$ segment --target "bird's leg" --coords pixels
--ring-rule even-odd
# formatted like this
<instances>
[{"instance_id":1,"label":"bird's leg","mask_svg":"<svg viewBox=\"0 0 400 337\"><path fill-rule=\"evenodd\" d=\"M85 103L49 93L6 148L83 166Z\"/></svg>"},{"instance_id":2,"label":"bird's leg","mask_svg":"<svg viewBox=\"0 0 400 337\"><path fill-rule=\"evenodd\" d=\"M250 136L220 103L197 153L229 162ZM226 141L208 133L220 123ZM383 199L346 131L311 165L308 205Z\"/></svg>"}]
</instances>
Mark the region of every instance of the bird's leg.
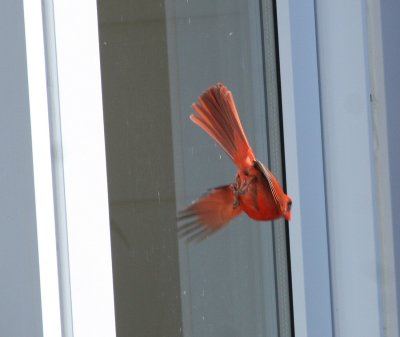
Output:
<instances>
[{"instance_id":1,"label":"bird's leg","mask_svg":"<svg viewBox=\"0 0 400 337\"><path fill-rule=\"evenodd\" d=\"M243 177L239 174L237 174L236 178L236 182L234 188L238 195L242 195L248 192L248 190L252 184L253 184L256 179L256 177L255 175L251 175L245 174L244 176L244 180Z\"/></svg>"},{"instance_id":2,"label":"bird's leg","mask_svg":"<svg viewBox=\"0 0 400 337\"><path fill-rule=\"evenodd\" d=\"M251 175L246 172L242 176L239 172L236 176L236 181L234 185L233 184L233 189L235 193L235 200L237 197L237 199L242 195L246 194L249 190L251 187L252 191L255 188L253 195L253 198L255 198L255 205L257 205L257 202L256 204L257 196L257 187L254 183L257 179L256 175ZM259 208L256 206L257 210Z\"/></svg>"},{"instance_id":3,"label":"bird's leg","mask_svg":"<svg viewBox=\"0 0 400 337\"><path fill-rule=\"evenodd\" d=\"M239 194L238 187L238 177L236 177L236 181L234 185L233 183L231 186L233 190L234 194L234 200L233 207L234 209L240 206Z\"/></svg>"},{"instance_id":4,"label":"bird's leg","mask_svg":"<svg viewBox=\"0 0 400 337\"><path fill-rule=\"evenodd\" d=\"M254 209L259 210L257 198L258 193L257 188L257 176L255 175L251 175L247 173L246 172L243 176L237 173L235 185L233 186L235 194L235 199L234 207L240 206L239 205L240 201L239 197L250 192L252 195Z\"/></svg>"}]
</instances>

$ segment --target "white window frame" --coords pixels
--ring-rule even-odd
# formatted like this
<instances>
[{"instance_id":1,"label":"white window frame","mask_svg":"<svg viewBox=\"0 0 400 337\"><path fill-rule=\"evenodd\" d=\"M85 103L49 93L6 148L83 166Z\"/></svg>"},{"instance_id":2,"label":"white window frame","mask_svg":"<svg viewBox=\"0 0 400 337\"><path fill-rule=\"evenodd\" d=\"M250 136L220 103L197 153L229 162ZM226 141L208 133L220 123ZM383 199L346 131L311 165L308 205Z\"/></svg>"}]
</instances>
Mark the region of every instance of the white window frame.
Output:
<instances>
[{"instance_id":1,"label":"white window frame","mask_svg":"<svg viewBox=\"0 0 400 337\"><path fill-rule=\"evenodd\" d=\"M55 217L53 206L53 190L50 140L48 114L46 79L45 58L42 23L42 16L40 2L35 3L27 1L24 5L25 33L26 41L29 96L32 142L32 151L34 175L36 216L38 243L39 267L41 294L43 336L61 337L61 319L59 295Z\"/></svg>"},{"instance_id":2,"label":"white window frame","mask_svg":"<svg viewBox=\"0 0 400 337\"><path fill-rule=\"evenodd\" d=\"M331 2L310 0L301 2L283 0L277 2L278 24L286 168L288 191L298 203L293 205L293 219L289 225L291 257L295 335L300 336L396 336L398 332L393 243L391 234L393 226L390 207L390 184L388 180L387 134L382 65L379 3L370 1L341 1ZM371 106L371 97L378 102ZM362 205L356 202L355 197L362 201ZM356 264L352 257L355 253L357 257ZM354 124L353 128L343 127Z\"/></svg>"},{"instance_id":3,"label":"white window frame","mask_svg":"<svg viewBox=\"0 0 400 337\"><path fill-rule=\"evenodd\" d=\"M96 1L62 0L24 0L24 7L32 133L33 154L41 289L43 334L47 337L59 336L78 337L94 336L115 337L115 326L107 184L104 136Z\"/></svg>"},{"instance_id":4,"label":"white window frame","mask_svg":"<svg viewBox=\"0 0 400 337\"><path fill-rule=\"evenodd\" d=\"M288 193L294 201L292 218L289 227L294 323L295 335L304 337L333 336L330 291L329 261L325 197L322 137L320 114L320 105L314 0L309 0L300 2L284 0L277 2L277 12L280 64L286 174Z\"/></svg>"},{"instance_id":5,"label":"white window frame","mask_svg":"<svg viewBox=\"0 0 400 337\"><path fill-rule=\"evenodd\" d=\"M25 0L24 5L31 119L41 287L43 330L44 336L98 336L115 337L115 325L107 186L96 1L62 0ZM364 331L373 331L374 336L383 335L379 287L380 277L378 268L380 252L374 236L376 223L372 220L367 223L367 235L350 247L340 243L345 241L346 232L336 229L334 242L330 237L332 229L326 209L328 197L325 187L326 177L321 109L328 112L332 91L339 94L334 99L345 100L346 90L356 90L368 108L369 96L369 76L367 31L365 27L366 13L360 1L354 6L348 6L348 1L335 2L335 6L358 19L351 23L356 26L358 35L349 35L349 39L361 39L362 43L356 44L347 51L350 58L363 63L363 67L345 70L364 81L364 86L356 87L349 81L345 90L339 90L344 83L340 81L325 82L331 78L321 76L325 68L335 64L319 64L318 43L329 34L316 24L316 13L322 18L330 10L324 2L278 0L277 10L286 169L288 192L294 200L293 217L290 223L290 245L295 335L300 336L333 336L336 329L346 336L362 323ZM364 275L353 273L348 287L336 283L334 291L331 286L340 271L350 268L349 262L332 269L330 255L336 249L344 249L348 254L353 249L360 250L374 261L370 270L374 286L368 288ZM372 195L370 201L371 219L376 219L374 166L365 172L364 183L353 187ZM363 148L367 161L371 164L371 141L373 137L369 118L364 118L364 140L356 145ZM360 312L346 310L351 302L370 295L371 289L375 292L371 310ZM335 312L342 310L351 316L351 324L338 320ZM350 24L332 13L330 24ZM331 52L340 51L334 43L337 32L333 29ZM361 284L359 291L351 298L351 284ZM345 224L338 222L338 229L344 228ZM397 320L394 319L393 330L397 329ZM332 197L347 197L339 194Z\"/></svg>"}]
</instances>

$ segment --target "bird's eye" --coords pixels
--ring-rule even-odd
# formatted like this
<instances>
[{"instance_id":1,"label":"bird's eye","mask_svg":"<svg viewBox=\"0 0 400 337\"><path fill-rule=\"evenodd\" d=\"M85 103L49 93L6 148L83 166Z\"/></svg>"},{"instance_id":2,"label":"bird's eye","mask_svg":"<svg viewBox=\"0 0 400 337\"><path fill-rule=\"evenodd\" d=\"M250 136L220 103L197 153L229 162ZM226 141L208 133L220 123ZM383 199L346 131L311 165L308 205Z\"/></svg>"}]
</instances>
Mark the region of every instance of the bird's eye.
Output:
<instances>
[{"instance_id":1,"label":"bird's eye","mask_svg":"<svg viewBox=\"0 0 400 337\"><path fill-rule=\"evenodd\" d=\"M287 205L287 211L290 211L292 206L292 201L289 201Z\"/></svg>"}]
</instances>

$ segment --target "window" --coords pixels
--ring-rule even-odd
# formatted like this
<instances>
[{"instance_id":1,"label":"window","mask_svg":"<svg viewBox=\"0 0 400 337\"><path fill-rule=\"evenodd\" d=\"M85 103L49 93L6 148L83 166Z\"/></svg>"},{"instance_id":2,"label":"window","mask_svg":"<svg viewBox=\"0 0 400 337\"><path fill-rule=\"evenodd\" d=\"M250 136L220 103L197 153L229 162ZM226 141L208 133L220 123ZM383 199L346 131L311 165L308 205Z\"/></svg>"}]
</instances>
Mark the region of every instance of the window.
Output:
<instances>
[{"instance_id":1,"label":"window","mask_svg":"<svg viewBox=\"0 0 400 337\"><path fill-rule=\"evenodd\" d=\"M270 167L282 179L282 148L280 127L273 5L271 1L145 1L102 1L98 3L102 79L112 246L117 336L291 336L292 332L285 222L257 223L242 215L226 228L199 244L189 244L177 238L175 213L212 187L233 182L235 177L234 166L220 148L202 131L189 120L191 105L206 88L218 82L224 82L233 93L249 140L259 159Z\"/></svg>"},{"instance_id":2,"label":"window","mask_svg":"<svg viewBox=\"0 0 400 337\"><path fill-rule=\"evenodd\" d=\"M398 196L396 144L398 68L396 43L392 43L398 29L398 7L373 1L361 2L276 1L276 21L271 2L265 1L99 1L98 12L95 1L68 0L18 1L6 0L3 6L5 53L1 54L3 95L2 126L2 234L2 317L0 332L6 335L65 336L115 336L114 295L119 336L214 336L289 336L294 329L297 336L398 336L398 251L396 241L396 201ZM233 181L234 167L208 136L188 121L190 105L204 89L220 80L233 91L248 135L259 158L270 166L278 177L286 176L288 192L294 201L289 231L291 273L291 288L288 279L286 228L284 223L260 224L243 217L201 244L191 245L177 239L175 214L209 187ZM110 204L108 199L98 34L98 13L100 22ZM275 40L279 42L282 116L279 112ZM113 261L111 257L109 207L112 221ZM16 321L22 314L23 324Z\"/></svg>"}]
</instances>

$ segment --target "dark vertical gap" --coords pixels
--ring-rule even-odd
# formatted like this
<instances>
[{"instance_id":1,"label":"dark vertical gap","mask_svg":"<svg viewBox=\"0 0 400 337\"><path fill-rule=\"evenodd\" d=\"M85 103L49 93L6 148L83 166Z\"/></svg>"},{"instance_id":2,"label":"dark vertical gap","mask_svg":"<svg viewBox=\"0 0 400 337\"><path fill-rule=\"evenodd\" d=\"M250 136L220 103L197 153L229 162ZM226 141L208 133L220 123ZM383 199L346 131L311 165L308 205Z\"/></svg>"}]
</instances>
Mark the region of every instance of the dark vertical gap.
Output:
<instances>
[{"instance_id":1,"label":"dark vertical gap","mask_svg":"<svg viewBox=\"0 0 400 337\"><path fill-rule=\"evenodd\" d=\"M263 73L263 83L264 89L266 92L267 84L268 86L266 75L267 69L266 65L265 44L264 17L263 4L263 0L259 0L260 16L261 38L262 50L262 54L263 63L262 61ZM277 283L278 282L277 277L278 270L277 269L277 264L275 232L275 225L276 223L272 220L271 224L273 240L272 239L273 249L273 271L275 276L275 280L274 289L277 295L279 290L278 288ZM279 298L276 294L275 308L277 317L277 326L278 336L281 336L280 316L279 305ZM268 153L268 162L271 163L271 156L269 136L269 131L268 127L269 123L269 115L267 110L265 114L266 122L267 133ZM267 109L267 93L265 92L264 97L265 106Z\"/></svg>"},{"instance_id":2,"label":"dark vertical gap","mask_svg":"<svg viewBox=\"0 0 400 337\"><path fill-rule=\"evenodd\" d=\"M277 65L276 69L277 73L277 79L276 77L277 85L278 95L280 136L281 153L282 167L282 180L284 191L287 191L286 172L285 150L282 108L281 80L280 67L279 42L278 35L277 12L276 0L272 0L273 12L274 35L275 45L276 46L275 51ZM290 304L291 326L291 330L292 336L295 336L294 323L293 298L292 283L291 260L290 249L289 226L288 221L285 221L286 248L287 248L288 279L289 285L288 284Z\"/></svg>"},{"instance_id":3,"label":"dark vertical gap","mask_svg":"<svg viewBox=\"0 0 400 337\"><path fill-rule=\"evenodd\" d=\"M274 50L276 62L276 77L278 113L279 125L279 143L281 155L282 184L285 191L287 190L285 162L284 149L284 132L283 127L282 104L281 86L280 77L279 49L276 2L275 0L271 0L273 11L273 25L274 29L273 36L275 46ZM286 245L286 252L287 260L285 261L287 265L287 275L289 304L290 324L290 330L291 336L295 336L294 329L294 323L292 281L291 267L290 250L289 229L287 220L284 222L285 230L284 232ZM264 23L263 0L259 1L260 8L261 32L263 47L264 87L267 88L266 68L265 41L265 28ZM280 299L278 295L276 305L277 309L278 329L278 335L282 336L282 331L280 313L278 300ZM277 274L277 248L275 240L273 240L274 265L274 270L276 276ZM273 222L272 229L274 238L276 238L276 230L275 225L283 225L283 220L282 223ZM275 291L278 292L278 279L276 279L275 287ZM269 124L269 117L267 112L266 116L267 128ZM271 155L269 150L268 156L269 161L271 161Z\"/></svg>"},{"instance_id":4,"label":"dark vertical gap","mask_svg":"<svg viewBox=\"0 0 400 337\"><path fill-rule=\"evenodd\" d=\"M278 271L276 266L277 266L276 260L277 262L276 249L277 249L276 244L276 239L272 240L273 244L273 251L274 265L275 285L275 291L277 294L279 290L277 285L278 281L276 276ZM281 336L282 335L281 328L280 320L281 320L278 302L279 301L279 297L277 295L276 308L278 322L277 323L278 332L278 336ZM275 239L275 222L272 222L272 230L273 236Z\"/></svg>"}]
</instances>

